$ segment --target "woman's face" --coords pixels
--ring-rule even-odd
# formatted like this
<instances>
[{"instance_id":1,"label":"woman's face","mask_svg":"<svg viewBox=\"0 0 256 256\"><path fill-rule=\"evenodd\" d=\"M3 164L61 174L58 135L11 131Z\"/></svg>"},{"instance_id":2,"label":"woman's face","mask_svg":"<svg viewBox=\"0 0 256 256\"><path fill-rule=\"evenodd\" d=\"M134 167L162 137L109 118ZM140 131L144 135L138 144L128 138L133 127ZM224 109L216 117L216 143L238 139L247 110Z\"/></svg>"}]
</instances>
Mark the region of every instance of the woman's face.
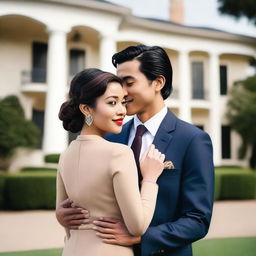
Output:
<instances>
[{"instance_id":1,"label":"woman's face","mask_svg":"<svg viewBox=\"0 0 256 256\"><path fill-rule=\"evenodd\" d=\"M112 82L108 84L105 93L96 100L96 105L95 109L91 109L91 113L93 118L93 122L90 128L94 129L97 134L103 135L108 132L115 133L120 133L122 129L123 120L126 114L126 109L125 105L126 103L124 97L124 91L121 85L117 82Z\"/></svg>"}]
</instances>

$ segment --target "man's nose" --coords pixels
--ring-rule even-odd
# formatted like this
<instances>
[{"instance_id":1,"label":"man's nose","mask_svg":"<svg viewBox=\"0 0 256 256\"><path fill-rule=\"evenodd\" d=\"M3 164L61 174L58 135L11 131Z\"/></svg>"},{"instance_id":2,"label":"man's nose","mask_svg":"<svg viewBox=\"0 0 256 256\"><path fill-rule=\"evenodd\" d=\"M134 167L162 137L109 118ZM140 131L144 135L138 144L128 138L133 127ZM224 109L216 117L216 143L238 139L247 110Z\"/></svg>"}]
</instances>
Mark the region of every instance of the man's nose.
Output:
<instances>
[{"instance_id":1,"label":"man's nose","mask_svg":"<svg viewBox=\"0 0 256 256\"><path fill-rule=\"evenodd\" d=\"M128 95L128 92L125 86L123 86L124 96L125 97L129 96Z\"/></svg>"}]
</instances>

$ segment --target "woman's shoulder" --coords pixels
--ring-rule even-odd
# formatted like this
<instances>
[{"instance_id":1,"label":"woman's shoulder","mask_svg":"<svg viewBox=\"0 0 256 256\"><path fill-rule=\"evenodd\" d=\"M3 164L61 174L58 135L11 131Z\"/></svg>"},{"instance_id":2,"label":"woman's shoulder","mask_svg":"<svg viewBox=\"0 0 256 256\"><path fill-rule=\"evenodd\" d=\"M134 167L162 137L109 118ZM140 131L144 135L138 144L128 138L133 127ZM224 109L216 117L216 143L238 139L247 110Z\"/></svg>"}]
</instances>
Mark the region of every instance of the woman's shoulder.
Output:
<instances>
[{"instance_id":1,"label":"woman's shoulder","mask_svg":"<svg viewBox=\"0 0 256 256\"><path fill-rule=\"evenodd\" d=\"M112 150L111 150L114 155L119 154L117 155L122 154L132 153L132 151L130 147L124 144L113 142L109 142L108 140L109 146L110 146Z\"/></svg>"}]
</instances>

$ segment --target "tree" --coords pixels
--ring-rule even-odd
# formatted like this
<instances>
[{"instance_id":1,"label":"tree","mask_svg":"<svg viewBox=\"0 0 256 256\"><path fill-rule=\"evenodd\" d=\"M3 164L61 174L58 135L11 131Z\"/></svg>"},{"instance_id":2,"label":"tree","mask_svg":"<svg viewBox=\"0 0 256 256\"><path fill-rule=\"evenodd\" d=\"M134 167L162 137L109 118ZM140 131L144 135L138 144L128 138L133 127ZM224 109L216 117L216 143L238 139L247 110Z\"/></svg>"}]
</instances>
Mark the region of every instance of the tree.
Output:
<instances>
[{"instance_id":1,"label":"tree","mask_svg":"<svg viewBox=\"0 0 256 256\"><path fill-rule=\"evenodd\" d=\"M239 19L240 17L244 16L248 18L249 20L255 24L256 24L256 4L255 0L218 0L219 6L219 11L223 14L227 14L235 17Z\"/></svg>"},{"instance_id":2,"label":"tree","mask_svg":"<svg viewBox=\"0 0 256 256\"><path fill-rule=\"evenodd\" d=\"M38 143L40 132L39 130L33 122L25 119L24 112L19 100L16 96L8 96L0 101L0 159L2 164L1 168L6 168L9 166L3 166L3 163L6 163L6 159L10 158L13 154L16 148L21 147L35 147Z\"/></svg>"},{"instance_id":3,"label":"tree","mask_svg":"<svg viewBox=\"0 0 256 256\"><path fill-rule=\"evenodd\" d=\"M244 157L247 151L248 146L252 145L252 153L250 159L250 167L256 169L256 104L255 106L256 98L256 75L252 76L243 81L236 82L234 87L231 91L231 97L228 103L228 112L227 116L229 120L232 127L239 133L241 137L243 142L240 148L239 153L240 158ZM256 26L256 0L218 0L220 13L225 14L231 15L238 19L242 17L247 17L249 21L253 22ZM250 62L252 66L256 67L256 61L253 57Z\"/></svg>"},{"instance_id":4,"label":"tree","mask_svg":"<svg viewBox=\"0 0 256 256\"><path fill-rule=\"evenodd\" d=\"M242 144L239 151L239 157L244 158L246 153L249 146L252 146L252 151L249 164L251 168L256 169L256 103L256 76L253 76L241 81L236 82L231 90L230 97L228 103L228 108L227 117L230 122L231 127L238 132L242 139Z\"/></svg>"}]
</instances>

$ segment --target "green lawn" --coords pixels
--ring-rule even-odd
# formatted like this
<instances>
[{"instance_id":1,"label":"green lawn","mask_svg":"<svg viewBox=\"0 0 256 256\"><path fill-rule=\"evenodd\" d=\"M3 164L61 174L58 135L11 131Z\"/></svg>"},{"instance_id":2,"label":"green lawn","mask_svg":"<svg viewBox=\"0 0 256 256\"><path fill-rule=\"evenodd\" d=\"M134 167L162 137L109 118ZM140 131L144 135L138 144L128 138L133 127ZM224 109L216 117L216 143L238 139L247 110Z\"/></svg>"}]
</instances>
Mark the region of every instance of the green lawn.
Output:
<instances>
[{"instance_id":1,"label":"green lawn","mask_svg":"<svg viewBox=\"0 0 256 256\"><path fill-rule=\"evenodd\" d=\"M193 244L193 256L256 256L256 237L251 237L249 238L234 238L212 239L207 239L199 241ZM0 256L57 256L61 256L61 249L49 249L47 250L24 251L22 252L12 252L0 253Z\"/></svg>"},{"instance_id":2,"label":"green lawn","mask_svg":"<svg viewBox=\"0 0 256 256\"><path fill-rule=\"evenodd\" d=\"M193 244L193 256L256 256L256 237L251 237L249 238L233 238L211 239L207 239L199 241Z\"/></svg>"},{"instance_id":3,"label":"green lawn","mask_svg":"<svg viewBox=\"0 0 256 256\"><path fill-rule=\"evenodd\" d=\"M60 256L61 254L62 249L48 249L44 250L38 250L28 251L12 252L0 253L1 256L33 256Z\"/></svg>"}]
</instances>

